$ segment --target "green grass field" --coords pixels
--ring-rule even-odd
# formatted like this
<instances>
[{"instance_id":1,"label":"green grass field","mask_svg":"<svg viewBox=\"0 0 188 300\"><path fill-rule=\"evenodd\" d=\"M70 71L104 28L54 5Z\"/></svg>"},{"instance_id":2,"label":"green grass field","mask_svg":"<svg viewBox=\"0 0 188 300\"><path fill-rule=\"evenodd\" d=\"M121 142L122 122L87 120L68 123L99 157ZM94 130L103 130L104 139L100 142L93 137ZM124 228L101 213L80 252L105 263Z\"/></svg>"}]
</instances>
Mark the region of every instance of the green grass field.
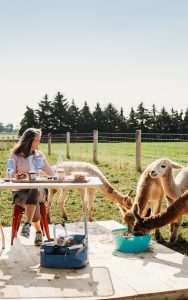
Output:
<instances>
[{"instance_id":1,"label":"green grass field","mask_svg":"<svg viewBox=\"0 0 188 300\"><path fill-rule=\"evenodd\" d=\"M103 143L98 145L98 149L99 153L98 158L99 162L98 167L108 179L114 188L125 194L131 189L134 191L133 196L134 199L137 183L141 173L135 171L135 143ZM188 143L142 143L142 169L143 169L154 160L162 157L166 157L179 162L185 165L188 165ZM120 213L118 208L107 199L105 199L99 192L95 199L93 215L93 220L106 220L113 219L121 223L122 222ZM164 241L162 243L167 246L188 256L188 216L184 216L178 241L173 245L169 243L169 230L168 226L162 228L161 230ZM80 196L78 193L71 191L65 206L69 218L68 222L80 221L80 217L82 214L82 206ZM11 193L8 191L1 191L0 209L2 218L2 224L5 226L10 226L12 219L12 204ZM70 145L71 160L87 161L92 162L92 144L75 144ZM6 161L13 145L14 144L9 143L0 143L0 177L5 177ZM46 144L41 144L40 148L45 154L51 164L55 164L58 151L61 151L65 161L66 146L63 144L52 144L52 155L48 157ZM57 222L61 221L61 214L58 205L58 195L56 195L53 202L51 210L51 222ZM166 205L165 200L164 199L163 209Z\"/></svg>"}]
</instances>

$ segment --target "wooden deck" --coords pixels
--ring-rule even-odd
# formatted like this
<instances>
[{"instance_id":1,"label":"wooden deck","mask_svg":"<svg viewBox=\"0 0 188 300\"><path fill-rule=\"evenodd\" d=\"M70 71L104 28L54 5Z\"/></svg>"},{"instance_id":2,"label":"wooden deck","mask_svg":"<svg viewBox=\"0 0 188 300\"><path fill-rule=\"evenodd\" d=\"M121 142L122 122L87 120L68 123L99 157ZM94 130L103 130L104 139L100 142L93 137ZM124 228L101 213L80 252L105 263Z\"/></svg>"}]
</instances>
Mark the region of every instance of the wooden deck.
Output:
<instances>
[{"instance_id":1,"label":"wooden deck","mask_svg":"<svg viewBox=\"0 0 188 300\"><path fill-rule=\"evenodd\" d=\"M6 246L5 250L1 252L0 263L0 299L44 300L77 299L157 299L188 299L188 258L159 244L152 242L148 252L137 254L127 254L114 251L110 233L111 230L122 226L114 221L100 221L96 222L88 223L89 241L89 264L84 268L77 270L65 270L42 268L39 263L40 257L40 248L33 246L34 231L31 234L30 240L20 236L15 239L14 246L10 246L10 228L5 228L6 242ZM68 232L79 232L83 233L83 223L72 223L67 225Z\"/></svg>"}]
</instances>

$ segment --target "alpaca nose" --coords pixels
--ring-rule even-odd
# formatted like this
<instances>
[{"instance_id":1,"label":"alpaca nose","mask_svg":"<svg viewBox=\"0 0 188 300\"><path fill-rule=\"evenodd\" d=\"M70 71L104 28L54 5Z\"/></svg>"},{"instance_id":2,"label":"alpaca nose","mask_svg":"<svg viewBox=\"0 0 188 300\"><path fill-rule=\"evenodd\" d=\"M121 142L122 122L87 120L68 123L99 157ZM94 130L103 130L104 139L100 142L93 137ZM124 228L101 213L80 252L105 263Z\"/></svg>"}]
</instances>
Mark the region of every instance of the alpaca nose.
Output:
<instances>
[{"instance_id":1,"label":"alpaca nose","mask_svg":"<svg viewBox=\"0 0 188 300\"><path fill-rule=\"evenodd\" d=\"M154 175L155 173L154 169L153 171L152 169L151 174Z\"/></svg>"}]
</instances>

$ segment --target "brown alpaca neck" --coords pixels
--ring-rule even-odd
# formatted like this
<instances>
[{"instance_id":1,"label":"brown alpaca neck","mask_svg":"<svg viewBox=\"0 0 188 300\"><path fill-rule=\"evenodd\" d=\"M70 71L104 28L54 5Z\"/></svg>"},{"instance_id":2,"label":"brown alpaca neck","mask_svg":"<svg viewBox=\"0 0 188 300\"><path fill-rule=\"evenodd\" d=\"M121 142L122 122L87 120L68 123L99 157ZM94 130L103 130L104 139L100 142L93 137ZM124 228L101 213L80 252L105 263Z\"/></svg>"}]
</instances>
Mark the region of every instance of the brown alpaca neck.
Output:
<instances>
[{"instance_id":1,"label":"brown alpaca neck","mask_svg":"<svg viewBox=\"0 0 188 300\"><path fill-rule=\"evenodd\" d=\"M178 199L178 198L181 194L181 193L176 185L172 172L169 172L169 173L162 177L161 178L162 185L166 195L170 198L174 200Z\"/></svg>"},{"instance_id":2,"label":"brown alpaca neck","mask_svg":"<svg viewBox=\"0 0 188 300\"><path fill-rule=\"evenodd\" d=\"M134 203L137 203L139 208L139 212L141 215L143 211L146 206L146 205L148 201L150 192L150 188L153 182L157 180L158 182L159 180L160 179L151 178L150 174L149 173L150 170L146 170L143 174L143 178L141 182L139 182L137 189L137 191ZM132 211L134 208L135 207L132 207Z\"/></svg>"},{"instance_id":3,"label":"brown alpaca neck","mask_svg":"<svg viewBox=\"0 0 188 300\"><path fill-rule=\"evenodd\" d=\"M102 194L103 194L108 198L114 203L118 204L122 207L126 209L130 208L126 204L125 197L126 196L119 193L119 192L111 187L105 188L106 187L102 187L100 190Z\"/></svg>"},{"instance_id":4,"label":"brown alpaca neck","mask_svg":"<svg viewBox=\"0 0 188 300\"><path fill-rule=\"evenodd\" d=\"M141 217L145 211L145 210L149 202L149 206L152 207L154 202L159 204L160 207L164 194L164 193L160 178L154 178L150 176L151 167L149 166L142 174L139 180L137 187L136 196L134 201L135 202L133 203L138 205L138 211ZM134 209L134 204L131 209L133 213Z\"/></svg>"},{"instance_id":5,"label":"brown alpaca neck","mask_svg":"<svg viewBox=\"0 0 188 300\"><path fill-rule=\"evenodd\" d=\"M188 212L188 193L186 193L183 195L170 206L163 212L159 214L152 217L147 218L143 220L143 227L148 230L155 229L162 227L172 222L178 217L179 217L184 214L187 214Z\"/></svg>"}]
</instances>

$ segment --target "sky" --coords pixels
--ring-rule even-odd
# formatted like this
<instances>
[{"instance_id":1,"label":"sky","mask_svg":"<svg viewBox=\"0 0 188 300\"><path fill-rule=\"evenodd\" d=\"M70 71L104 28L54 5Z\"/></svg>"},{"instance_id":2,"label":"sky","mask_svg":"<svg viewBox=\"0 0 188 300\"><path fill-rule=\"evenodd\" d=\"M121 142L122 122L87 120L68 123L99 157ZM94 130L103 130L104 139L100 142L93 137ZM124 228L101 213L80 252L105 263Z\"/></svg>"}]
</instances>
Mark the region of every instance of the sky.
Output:
<instances>
[{"instance_id":1,"label":"sky","mask_svg":"<svg viewBox=\"0 0 188 300\"><path fill-rule=\"evenodd\" d=\"M123 108L125 116L129 115L132 106L135 110L142 101L149 110L154 103L159 111L163 106L170 112L171 108L185 111L188 107L188 0L182 0L31 0L0 0L0 122L5 125L9 123L18 126L26 110L26 106L36 109L46 93L52 101L59 90L64 95L70 104L73 98L77 106L82 108L86 100L92 111L98 101L103 109L108 103L112 103L117 109Z\"/></svg>"}]
</instances>

